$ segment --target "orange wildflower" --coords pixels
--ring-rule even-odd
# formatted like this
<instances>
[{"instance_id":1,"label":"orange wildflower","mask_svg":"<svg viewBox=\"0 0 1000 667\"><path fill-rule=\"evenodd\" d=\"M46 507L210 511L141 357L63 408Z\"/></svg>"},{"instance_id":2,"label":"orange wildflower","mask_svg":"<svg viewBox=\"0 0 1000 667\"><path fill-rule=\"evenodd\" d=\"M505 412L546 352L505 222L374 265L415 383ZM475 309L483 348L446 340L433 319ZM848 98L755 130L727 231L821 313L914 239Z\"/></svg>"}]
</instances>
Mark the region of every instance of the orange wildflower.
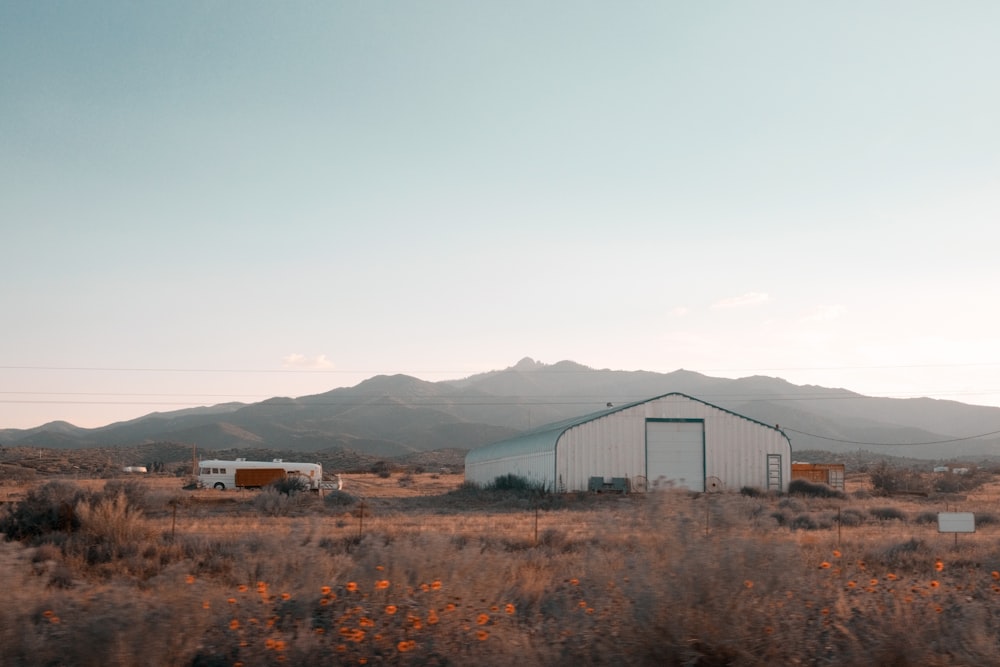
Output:
<instances>
[{"instance_id":1,"label":"orange wildflower","mask_svg":"<svg viewBox=\"0 0 1000 667\"><path fill-rule=\"evenodd\" d=\"M237 590L240 592L245 592L248 590L248 586L244 584L240 584L242 585L239 585Z\"/></svg>"},{"instance_id":2,"label":"orange wildflower","mask_svg":"<svg viewBox=\"0 0 1000 667\"><path fill-rule=\"evenodd\" d=\"M375 587L378 590L382 590L388 588L391 583L387 580L380 580L376 582Z\"/></svg>"},{"instance_id":3,"label":"orange wildflower","mask_svg":"<svg viewBox=\"0 0 1000 667\"><path fill-rule=\"evenodd\" d=\"M416 642L412 640L404 640L397 643L397 650L400 652L407 652L413 650L416 646Z\"/></svg>"},{"instance_id":4,"label":"orange wildflower","mask_svg":"<svg viewBox=\"0 0 1000 667\"><path fill-rule=\"evenodd\" d=\"M488 631L482 630L478 630L476 634L478 641L484 641L489 638L490 634Z\"/></svg>"},{"instance_id":5,"label":"orange wildflower","mask_svg":"<svg viewBox=\"0 0 1000 667\"><path fill-rule=\"evenodd\" d=\"M431 589L434 590L439 590L442 586L442 584L440 580L436 580L431 583Z\"/></svg>"},{"instance_id":6,"label":"orange wildflower","mask_svg":"<svg viewBox=\"0 0 1000 667\"><path fill-rule=\"evenodd\" d=\"M831 563L827 562L828 561L823 561L820 565L819 567L823 569L828 569L831 567Z\"/></svg>"},{"instance_id":7,"label":"orange wildflower","mask_svg":"<svg viewBox=\"0 0 1000 667\"><path fill-rule=\"evenodd\" d=\"M234 618L230 621L229 626L231 630L236 630L240 627L240 623L239 620Z\"/></svg>"},{"instance_id":8,"label":"orange wildflower","mask_svg":"<svg viewBox=\"0 0 1000 667\"><path fill-rule=\"evenodd\" d=\"M439 621L439 617L436 611L432 609L428 612L427 620L428 624L433 625L437 624Z\"/></svg>"},{"instance_id":9,"label":"orange wildflower","mask_svg":"<svg viewBox=\"0 0 1000 667\"><path fill-rule=\"evenodd\" d=\"M934 569L939 572L943 571L944 567L943 563L939 558L935 563Z\"/></svg>"},{"instance_id":10,"label":"orange wildflower","mask_svg":"<svg viewBox=\"0 0 1000 667\"><path fill-rule=\"evenodd\" d=\"M508 614L514 614L515 612L515 606L511 603L509 603L505 605L505 612Z\"/></svg>"},{"instance_id":11,"label":"orange wildflower","mask_svg":"<svg viewBox=\"0 0 1000 667\"><path fill-rule=\"evenodd\" d=\"M990 574L994 580L1000 580L1000 571L994 571Z\"/></svg>"},{"instance_id":12,"label":"orange wildflower","mask_svg":"<svg viewBox=\"0 0 1000 667\"><path fill-rule=\"evenodd\" d=\"M575 586L579 585L579 581L577 578L573 578L568 580L568 583L573 586Z\"/></svg>"},{"instance_id":13,"label":"orange wildflower","mask_svg":"<svg viewBox=\"0 0 1000 667\"><path fill-rule=\"evenodd\" d=\"M941 585L940 584L937 580L932 580L929 584L931 588L937 588Z\"/></svg>"},{"instance_id":14,"label":"orange wildflower","mask_svg":"<svg viewBox=\"0 0 1000 667\"><path fill-rule=\"evenodd\" d=\"M195 581L195 576L190 574L186 576L186 580L185 580L187 584L193 584Z\"/></svg>"},{"instance_id":15,"label":"orange wildflower","mask_svg":"<svg viewBox=\"0 0 1000 667\"><path fill-rule=\"evenodd\" d=\"M833 557L836 558L840 558L842 554L841 553L839 550L834 550L832 553Z\"/></svg>"},{"instance_id":16,"label":"orange wildflower","mask_svg":"<svg viewBox=\"0 0 1000 667\"><path fill-rule=\"evenodd\" d=\"M236 604L237 600L236 599L231 597L232 598L228 598L227 602L232 605Z\"/></svg>"},{"instance_id":17,"label":"orange wildflower","mask_svg":"<svg viewBox=\"0 0 1000 667\"><path fill-rule=\"evenodd\" d=\"M329 595L331 592L331 587L326 585L325 585L321 587L321 594L324 595Z\"/></svg>"},{"instance_id":18,"label":"orange wildflower","mask_svg":"<svg viewBox=\"0 0 1000 667\"><path fill-rule=\"evenodd\" d=\"M397 609L396 605L394 605L390 604L385 607L385 613L392 615L396 613Z\"/></svg>"},{"instance_id":19,"label":"orange wildflower","mask_svg":"<svg viewBox=\"0 0 1000 667\"><path fill-rule=\"evenodd\" d=\"M281 599L284 600L288 600L292 597L290 593L284 592L281 595Z\"/></svg>"},{"instance_id":20,"label":"orange wildflower","mask_svg":"<svg viewBox=\"0 0 1000 667\"><path fill-rule=\"evenodd\" d=\"M480 613L477 617L477 625L484 625L488 623L490 619L489 615L485 613Z\"/></svg>"},{"instance_id":21,"label":"orange wildflower","mask_svg":"<svg viewBox=\"0 0 1000 667\"><path fill-rule=\"evenodd\" d=\"M752 589L754 585L754 581L748 579L743 582L744 587L748 589Z\"/></svg>"},{"instance_id":22,"label":"orange wildflower","mask_svg":"<svg viewBox=\"0 0 1000 667\"><path fill-rule=\"evenodd\" d=\"M358 589L356 582L351 581L353 582L348 582L345 587L347 591L352 592L356 592Z\"/></svg>"}]
</instances>

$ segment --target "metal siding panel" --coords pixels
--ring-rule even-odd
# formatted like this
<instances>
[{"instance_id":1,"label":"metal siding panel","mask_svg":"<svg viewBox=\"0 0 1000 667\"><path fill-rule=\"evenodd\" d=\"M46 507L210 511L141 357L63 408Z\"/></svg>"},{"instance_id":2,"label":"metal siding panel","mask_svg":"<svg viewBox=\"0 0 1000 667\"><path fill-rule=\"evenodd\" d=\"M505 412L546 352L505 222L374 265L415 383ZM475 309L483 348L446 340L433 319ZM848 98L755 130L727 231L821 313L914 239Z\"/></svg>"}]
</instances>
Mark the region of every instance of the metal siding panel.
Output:
<instances>
[{"instance_id":1,"label":"metal siding panel","mask_svg":"<svg viewBox=\"0 0 1000 667\"><path fill-rule=\"evenodd\" d=\"M669 394L606 413L567 427L558 438L545 443L542 434L502 447L467 458L466 479L484 484L513 470L523 470L530 479L543 480L554 487L569 491L586 490L589 477L593 475L633 477L646 474L646 419L704 419L704 475L718 477L727 489L736 490L744 486L767 488L767 454L782 455L782 480L785 491L790 478L791 450L789 442L783 433L764 424L681 394ZM560 431L548 431L550 439Z\"/></svg>"},{"instance_id":2,"label":"metal siding panel","mask_svg":"<svg viewBox=\"0 0 1000 667\"><path fill-rule=\"evenodd\" d=\"M647 421L645 426L646 434L646 475L651 486L659 486L663 484L673 487L686 488L695 491L703 491L705 478L705 426L703 421Z\"/></svg>"}]
</instances>

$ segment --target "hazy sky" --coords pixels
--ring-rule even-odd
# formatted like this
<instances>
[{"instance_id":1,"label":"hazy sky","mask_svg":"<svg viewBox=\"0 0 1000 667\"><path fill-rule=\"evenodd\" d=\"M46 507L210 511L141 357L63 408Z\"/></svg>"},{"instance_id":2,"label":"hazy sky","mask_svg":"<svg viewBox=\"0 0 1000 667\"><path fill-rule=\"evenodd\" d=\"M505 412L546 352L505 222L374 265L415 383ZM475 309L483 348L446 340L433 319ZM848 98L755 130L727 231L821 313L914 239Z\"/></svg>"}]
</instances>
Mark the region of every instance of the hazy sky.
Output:
<instances>
[{"instance_id":1,"label":"hazy sky","mask_svg":"<svg viewBox=\"0 0 1000 667\"><path fill-rule=\"evenodd\" d=\"M761 374L877 395L931 396L1000 406L1000 2L433 2L10 2L0 6L0 427L29 427L59 418L87 427L179 407L317 393L386 372L437 380L507 367L527 355L551 364L566 358L596 368L666 371L684 368L727 377Z\"/></svg>"}]
</instances>

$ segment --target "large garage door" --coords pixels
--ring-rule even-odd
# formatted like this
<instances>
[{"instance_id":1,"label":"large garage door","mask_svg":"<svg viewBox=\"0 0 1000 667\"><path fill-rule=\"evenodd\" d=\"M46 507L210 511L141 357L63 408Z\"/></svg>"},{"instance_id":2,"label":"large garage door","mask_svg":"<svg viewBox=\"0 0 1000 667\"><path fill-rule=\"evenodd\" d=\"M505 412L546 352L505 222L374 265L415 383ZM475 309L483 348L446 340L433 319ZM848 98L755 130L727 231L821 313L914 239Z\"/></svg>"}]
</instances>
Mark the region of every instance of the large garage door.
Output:
<instances>
[{"instance_id":1,"label":"large garage door","mask_svg":"<svg viewBox=\"0 0 1000 667\"><path fill-rule=\"evenodd\" d=\"M646 424L646 465L648 482L651 488L684 488L694 491L704 491L705 472L704 467L704 421L694 421L648 420Z\"/></svg>"}]
</instances>

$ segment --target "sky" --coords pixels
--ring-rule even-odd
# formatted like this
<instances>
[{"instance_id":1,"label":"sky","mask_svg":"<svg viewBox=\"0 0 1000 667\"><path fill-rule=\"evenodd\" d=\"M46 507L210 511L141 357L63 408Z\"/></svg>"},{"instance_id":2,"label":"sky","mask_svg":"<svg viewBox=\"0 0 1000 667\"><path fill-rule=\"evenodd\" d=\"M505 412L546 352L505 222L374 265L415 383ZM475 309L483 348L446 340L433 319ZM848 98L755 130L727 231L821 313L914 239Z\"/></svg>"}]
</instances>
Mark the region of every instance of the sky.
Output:
<instances>
[{"instance_id":1,"label":"sky","mask_svg":"<svg viewBox=\"0 0 1000 667\"><path fill-rule=\"evenodd\" d=\"M526 355L549 364L568 359L595 368L668 372L682 368L720 377L765 375L879 396L929 397L1000 406L1000 122L1000 2L884 2L584 2L303 2L14 2L0 2L0 428L28 428L59 419L90 428L167 409L319 393L386 372L436 381L509 367Z\"/></svg>"}]
</instances>

